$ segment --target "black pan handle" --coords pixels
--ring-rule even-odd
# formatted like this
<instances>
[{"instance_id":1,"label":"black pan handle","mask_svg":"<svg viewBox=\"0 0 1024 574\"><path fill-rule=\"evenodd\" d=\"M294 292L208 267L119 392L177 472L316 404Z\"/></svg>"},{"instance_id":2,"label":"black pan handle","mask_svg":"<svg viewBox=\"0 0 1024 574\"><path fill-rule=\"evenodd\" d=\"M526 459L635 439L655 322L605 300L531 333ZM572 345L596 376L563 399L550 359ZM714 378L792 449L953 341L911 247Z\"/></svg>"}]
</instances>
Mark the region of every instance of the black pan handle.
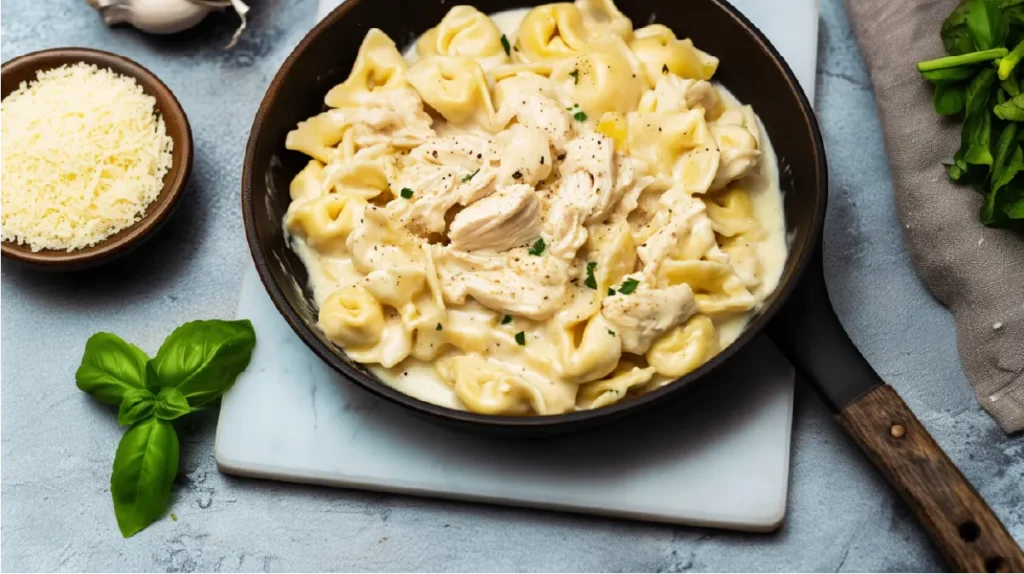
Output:
<instances>
[{"instance_id":1,"label":"black pan handle","mask_svg":"<svg viewBox=\"0 0 1024 574\"><path fill-rule=\"evenodd\" d=\"M1024 572L1024 553L991 509L925 429L896 392L882 381L852 343L833 310L824 280L820 246L793 296L768 330L777 345L837 415L839 423L907 502L951 565L961 572Z\"/></svg>"}]
</instances>

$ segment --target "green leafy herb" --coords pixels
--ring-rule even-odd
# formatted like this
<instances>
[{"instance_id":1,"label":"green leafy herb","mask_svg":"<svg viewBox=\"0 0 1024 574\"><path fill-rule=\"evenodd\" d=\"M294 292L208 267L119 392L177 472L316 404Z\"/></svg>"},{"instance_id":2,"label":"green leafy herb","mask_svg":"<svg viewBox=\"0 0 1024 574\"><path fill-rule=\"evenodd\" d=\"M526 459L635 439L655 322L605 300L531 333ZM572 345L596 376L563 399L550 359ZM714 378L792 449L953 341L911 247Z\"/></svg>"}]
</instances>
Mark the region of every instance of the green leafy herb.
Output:
<instances>
[{"instance_id":1,"label":"green leafy herb","mask_svg":"<svg viewBox=\"0 0 1024 574\"><path fill-rule=\"evenodd\" d=\"M976 50L986 50L1004 46L1008 32L1008 23L1001 13L998 2L991 0L971 0L966 19L969 35L974 45Z\"/></svg>"},{"instance_id":2,"label":"green leafy herb","mask_svg":"<svg viewBox=\"0 0 1024 574\"><path fill-rule=\"evenodd\" d=\"M442 323L438 322L435 328L436 331L442 331L443 329Z\"/></svg>"},{"instance_id":3,"label":"green leafy herb","mask_svg":"<svg viewBox=\"0 0 1024 574\"><path fill-rule=\"evenodd\" d=\"M616 332L610 329L607 330L607 331L610 336L614 337L616 336Z\"/></svg>"},{"instance_id":4,"label":"green leafy herb","mask_svg":"<svg viewBox=\"0 0 1024 574\"><path fill-rule=\"evenodd\" d=\"M669 73L669 69L667 65L668 64L663 64L661 71L663 74L667 74Z\"/></svg>"},{"instance_id":5,"label":"green leafy herb","mask_svg":"<svg viewBox=\"0 0 1024 574\"><path fill-rule=\"evenodd\" d=\"M963 110L965 102L965 89L961 86L955 86L937 85L934 93L933 104L936 112L942 115L954 115L959 113Z\"/></svg>"},{"instance_id":6,"label":"green leafy herb","mask_svg":"<svg viewBox=\"0 0 1024 574\"><path fill-rule=\"evenodd\" d=\"M506 314L501 320L500 324L504 325L508 324L512 321L512 317L510 315Z\"/></svg>"},{"instance_id":7,"label":"green leafy herb","mask_svg":"<svg viewBox=\"0 0 1024 574\"><path fill-rule=\"evenodd\" d=\"M172 485L178 469L179 453L179 442L174 429L169 422L154 417L150 417L136 424L122 436L114 458L110 486L118 527L124 537L129 537L146 527L161 516L170 502Z\"/></svg>"},{"instance_id":8,"label":"green leafy herb","mask_svg":"<svg viewBox=\"0 0 1024 574\"><path fill-rule=\"evenodd\" d=\"M124 397L118 411L118 423L122 426L130 426L142 420L150 417L155 410L156 398L148 389L131 389L125 393Z\"/></svg>"},{"instance_id":9,"label":"green leafy herb","mask_svg":"<svg viewBox=\"0 0 1024 574\"><path fill-rule=\"evenodd\" d=\"M580 110L573 114L573 118L578 122L582 122L587 120L587 115L584 111Z\"/></svg>"},{"instance_id":10,"label":"green leafy herb","mask_svg":"<svg viewBox=\"0 0 1024 574\"><path fill-rule=\"evenodd\" d=\"M595 273L597 265L597 261L588 261L586 268L586 278L584 283L587 287L595 290L598 288L596 280Z\"/></svg>"},{"instance_id":11,"label":"green leafy herb","mask_svg":"<svg viewBox=\"0 0 1024 574\"><path fill-rule=\"evenodd\" d=\"M615 295L616 292L614 288L609 288L608 291L608 296L612 296Z\"/></svg>"},{"instance_id":12,"label":"green leafy herb","mask_svg":"<svg viewBox=\"0 0 1024 574\"><path fill-rule=\"evenodd\" d=\"M978 219L987 225L1024 230L1024 220L1018 207L1020 199L1019 190L1024 190L1024 159L1021 154L1020 133L1015 123L1024 121L1024 99L1022 95L1019 64L1024 55L1024 0L965 0L953 10L943 23L940 32L947 56L917 63L917 68L924 78L935 85L933 104L936 113L963 118L960 147L946 168L949 179L971 186L985 197Z\"/></svg>"},{"instance_id":13,"label":"green leafy herb","mask_svg":"<svg viewBox=\"0 0 1024 574\"><path fill-rule=\"evenodd\" d=\"M964 2L957 7L943 23L940 33L945 48L948 53L952 55L958 55L970 52L975 50L974 45L967 30L966 17L971 6L969 2Z\"/></svg>"},{"instance_id":14,"label":"green leafy herb","mask_svg":"<svg viewBox=\"0 0 1024 574\"><path fill-rule=\"evenodd\" d=\"M515 341L521 346L525 346L526 342L525 336L525 332L521 331L515 334Z\"/></svg>"},{"instance_id":15,"label":"green leafy herb","mask_svg":"<svg viewBox=\"0 0 1024 574\"><path fill-rule=\"evenodd\" d=\"M405 187L406 188L402 188L400 192L400 196L404 199L411 199L414 193L412 189Z\"/></svg>"},{"instance_id":16,"label":"green leafy herb","mask_svg":"<svg viewBox=\"0 0 1024 574\"><path fill-rule=\"evenodd\" d=\"M636 289L640 282L640 281L634 278L627 278L622 284L618 290L619 293L625 294L629 294L633 293Z\"/></svg>"},{"instance_id":17,"label":"green leafy herb","mask_svg":"<svg viewBox=\"0 0 1024 574\"><path fill-rule=\"evenodd\" d=\"M173 387L168 387L161 390L156 399L156 404L155 415L159 418L165 420L173 420L187 414L192 410L183 394L177 389Z\"/></svg>"},{"instance_id":18,"label":"green leafy herb","mask_svg":"<svg viewBox=\"0 0 1024 574\"><path fill-rule=\"evenodd\" d=\"M580 74L578 69L574 69L573 71L569 73L569 76L573 78L574 82L574 84L578 85L579 83L579 76Z\"/></svg>"},{"instance_id":19,"label":"green leafy herb","mask_svg":"<svg viewBox=\"0 0 1024 574\"><path fill-rule=\"evenodd\" d=\"M219 398L248 364L255 342L255 334L249 321L195 321L178 328L165 340L156 357L151 359L140 349L109 333L96 333L87 342L81 364L76 373L77 386L97 399L118 406L118 423L131 426L122 438L116 451L111 478L111 493L119 529L125 537L131 536L157 519L166 509L170 501L172 484L177 472L179 443L170 421L195 410L198 406Z\"/></svg>"},{"instance_id":20,"label":"green leafy herb","mask_svg":"<svg viewBox=\"0 0 1024 574\"><path fill-rule=\"evenodd\" d=\"M993 110L996 116L1003 120L1018 122L1024 121L1024 95L1019 94L995 106Z\"/></svg>"},{"instance_id":21,"label":"green leafy herb","mask_svg":"<svg viewBox=\"0 0 1024 574\"><path fill-rule=\"evenodd\" d=\"M473 172L467 175L462 178L462 182L465 183L469 182L480 170L479 168Z\"/></svg>"},{"instance_id":22,"label":"green leafy herb","mask_svg":"<svg viewBox=\"0 0 1024 574\"><path fill-rule=\"evenodd\" d=\"M126 342L114 334L100 332L91 336L87 342L81 365L76 372L76 382L79 389L108 404L120 405L125 395L129 390L146 389L146 364L149 359L142 350Z\"/></svg>"},{"instance_id":23,"label":"green leafy herb","mask_svg":"<svg viewBox=\"0 0 1024 574\"><path fill-rule=\"evenodd\" d=\"M501 44L507 56L510 56L511 50L511 46L509 41L506 35L502 33L501 39L500 37Z\"/></svg>"},{"instance_id":24,"label":"green leafy herb","mask_svg":"<svg viewBox=\"0 0 1024 574\"><path fill-rule=\"evenodd\" d=\"M255 344L255 334L249 320L236 321L195 321L184 324L173 332L165 341L152 361L154 371L160 382L160 388L175 387L186 397L190 406L195 407L220 397L231 385L248 364Z\"/></svg>"},{"instance_id":25,"label":"green leafy herb","mask_svg":"<svg viewBox=\"0 0 1024 574\"><path fill-rule=\"evenodd\" d=\"M546 248L546 244L543 238L538 238L528 250L529 255L539 256L544 252Z\"/></svg>"}]
</instances>

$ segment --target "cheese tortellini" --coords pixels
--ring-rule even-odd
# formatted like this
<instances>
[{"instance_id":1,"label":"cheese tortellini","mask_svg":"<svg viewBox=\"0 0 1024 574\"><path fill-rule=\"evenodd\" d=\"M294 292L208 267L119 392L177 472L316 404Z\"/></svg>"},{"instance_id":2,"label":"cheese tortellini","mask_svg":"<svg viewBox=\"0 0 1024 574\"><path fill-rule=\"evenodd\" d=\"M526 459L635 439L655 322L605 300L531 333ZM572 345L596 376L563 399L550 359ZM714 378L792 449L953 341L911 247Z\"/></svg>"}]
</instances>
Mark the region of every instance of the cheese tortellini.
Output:
<instances>
[{"instance_id":1,"label":"cheese tortellini","mask_svg":"<svg viewBox=\"0 0 1024 574\"><path fill-rule=\"evenodd\" d=\"M422 56L438 55L467 57L477 59L484 67L489 68L507 61L508 57L502 44L501 33L490 18L472 6L460 5L452 8L436 27L429 30L416 42L417 51Z\"/></svg>"},{"instance_id":2,"label":"cheese tortellini","mask_svg":"<svg viewBox=\"0 0 1024 574\"><path fill-rule=\"evenodd\" d=\"M286 136L285 147L310 158L291 183L284 227L309 272L324 335L398 389L421 398L483 414L507 416L551 415L604 407L660 387L697 369L725 346L777 284L785 249L777 176L768 141L754 112L711 81L719 61L660 24L638 28L609 0L575 0L491 17L470 6L455 6L405 54L379 29L368 32L348 78L326 94L327 110L299 124Z\"/></svg>"}]
</instances>

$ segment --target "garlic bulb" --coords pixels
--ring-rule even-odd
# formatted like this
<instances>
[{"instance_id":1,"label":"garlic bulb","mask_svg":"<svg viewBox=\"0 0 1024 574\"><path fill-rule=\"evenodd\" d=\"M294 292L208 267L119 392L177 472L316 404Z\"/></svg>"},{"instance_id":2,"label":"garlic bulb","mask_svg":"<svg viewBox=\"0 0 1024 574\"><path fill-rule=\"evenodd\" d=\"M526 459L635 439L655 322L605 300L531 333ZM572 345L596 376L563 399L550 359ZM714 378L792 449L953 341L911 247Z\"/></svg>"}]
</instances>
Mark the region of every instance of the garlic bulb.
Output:
<instances>
[{"instance_id":1,"label":"garlic bulb","mask_svg":"<svg viewBox=\"0 0 1024 574\"><path fill-rule=\"evenodd\" d=\"M156 34L171 34L193 27L205 18L210 12L232 6L241 18L241 25L234 35L228 47L232 47L246 26L246 17L249 7L241 0L86 0L87 4L99 11L104 23L110 26L117 24L126 23L146 32Z\"/></svg>"}]
</instances>

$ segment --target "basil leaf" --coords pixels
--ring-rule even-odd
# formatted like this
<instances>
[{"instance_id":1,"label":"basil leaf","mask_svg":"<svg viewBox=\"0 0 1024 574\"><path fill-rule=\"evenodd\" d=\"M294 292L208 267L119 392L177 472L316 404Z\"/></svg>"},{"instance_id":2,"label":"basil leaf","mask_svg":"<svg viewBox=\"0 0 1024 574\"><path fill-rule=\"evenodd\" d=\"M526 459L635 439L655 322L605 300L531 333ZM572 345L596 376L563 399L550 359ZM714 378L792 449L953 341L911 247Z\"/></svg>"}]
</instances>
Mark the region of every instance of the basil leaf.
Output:
<instances>
[{"instance_id":1,"label":"basil leaf","mask_svg":"<svg viewBox=\"0 0 1024 574\"><path fill-rule=\"evenodd\" d=\"M937 85L934 92L933 104L936 112L941 115L954 115L959 113L963 110L965 102L965 89L960 86Z\"/></svg>"},{"instance_id":2,"label":"basil leaf","mask_svg":"<svg viewBox=\"0 0 1024 574\"><path fill-rule=\"evenodd\" d=\"M168 387L161 390L156 398L155 411L156 417L165 420L173 420L189 413L192 409L190 408L186 398L178 389L172 387Z\"/></svg>"},{"instance_id":3,"label":"basil leaf","mask_svg":"<svg viewBox=\"0 0 1024 574\"><path fill-rule=\"evenodd\" d=\"M998 104L994 106L993 111L998 118L1009 121L1018 122L1024 121L1024 94L1020 94L1010 99Z\"/></svg>"},{"instance_id":4,"label":"basil leaf","mask_svg":"<svg viewBox=\"0 0 1024 574\"><path fill-rule=\"evenodd\" d=\"M971 2L964 2L957 7L943 23L940 32L943 44L948 54L953 55L963 54L974 50L974 44L969 35L966 23L966 18L971 6Z\"/></svg>"},{"instance_id":5,"label":"basil leaf","mask_svg":"<svg viewBox=\"0 0 1024 574\"><path fill-rule=\"evenodd\" d=\"M967 12L966 21L969 35L974 45L977 50L985 50L1003 46L1008 32L1008 23L1000 11L998 3L991 0L969 0L970 5Z\"/></svg>"},{"instance_id":6,"label":"basil leaf","mask_svg":"<svg viewBox=\"0 0 1024 574\"><path fill-rule=\"evenodd\" d=\"M179 441L171 424L157 418L149 418L137 424L127 431L119 443L114 460L111 478L111 490L116 518L122 535L127 538L138 532L159 518L169 504L172 484L177 473L179 458Z\"/></svg>"},{"instance_id":7,"label":"basil leaf","mask_svg":"<svg viewBox=\"0 0 1024 574\"><path fill-rule=\"evenodd\" d=\"M127 391L146 388L146 364L149 359L145 352L114 334L99 332L90 337L86 344L81 364L75 374L77 387L97 399L108 404L120 405Z\"/></svg>"},{"instance_id":8,"label":"basil leaf","mask_svg":"<svg viewBox=\"0 0 1024 574\"><path fill-rule=\"evenodd\" d=\"M189 322L176 329L165 341L151 364L159 379L161 388L175 387L187 398L190 406L194 407L218 398L231 386L236 378L248 365L255 342L255 333L249 320L229 321L210 320Z\"/></svg>"},{"instance_id":9,"label":"basil leaf","mask_svg":"<svg viewBox=\"0 0 1024 574\"><path fill-rule=\"evenodd\" d=\"M130 426L138 422L151 416L154 411L156 398L148 389L131 389L125 393L123 400L119 408L118 415L118 423L123 426Z\"/></svg>"}]
</instances>

